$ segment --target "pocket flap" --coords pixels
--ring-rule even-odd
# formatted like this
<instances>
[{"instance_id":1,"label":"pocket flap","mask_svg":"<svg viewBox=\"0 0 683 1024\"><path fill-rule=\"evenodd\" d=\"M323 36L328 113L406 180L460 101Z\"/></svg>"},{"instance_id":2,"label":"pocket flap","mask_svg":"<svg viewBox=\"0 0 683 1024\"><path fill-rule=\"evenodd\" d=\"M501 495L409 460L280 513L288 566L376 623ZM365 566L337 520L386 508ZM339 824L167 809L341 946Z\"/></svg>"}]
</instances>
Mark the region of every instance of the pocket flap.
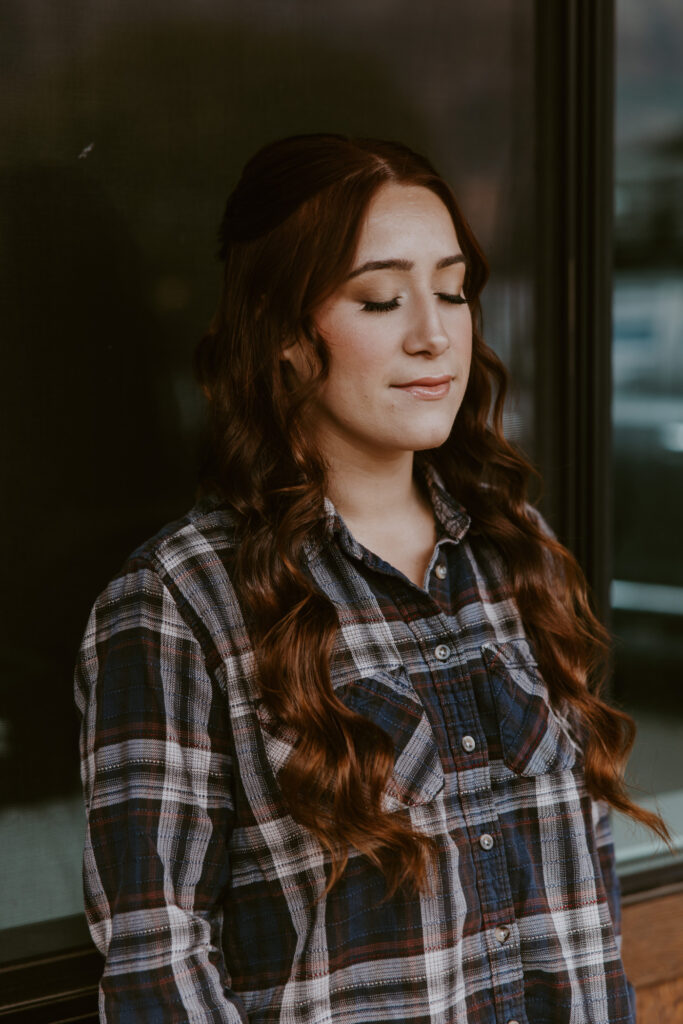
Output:
<instances>
[{"instance_id":1,"label":"pocket flap","mask_svg":"<svg viewBox=\"0 0 683 1024\"><path fill-rule=\"evenodd\" d=\"M503 643L485 643L481 648L495 707L504 761L511 770L520 775L532 776L570 768L575 764L578 750L565 722L551 705L548 689L541 675L528 642L522 639Z\"/></svg>"},{"instance_id":2,"label":"pocket flap","mask_svg":"<svg viewBox=\"0 0 683 1024\"><path fill-rule=\"evenodd\" d=\"M406 669L402 667L392 671L381 671L369 676L360 678L338 689L337 694L346 706L376 724L391 738L394 747L395 765L385 793L386 808L390 810L403 806L414 806L430 802L444 786L444 774L433 733L421 703L411 684Z\"/></svg>"},{"instance_id":3,"label":"pocket flap","mask_svg":"<svg viewBox=\"0 0 683 1024\"><path fill-rule=\"evenodd\" d=\"M406 670L402 666L391 671L383 670L345 682L335 688L336 694L346 707L374 723L389 736L393 744L395 761L393 773L388 782L383 799L385 809L389 811L430 802L444 786L444 774L433 733L421 703L413 688ZM274 718L263 702L257 702L257 712L264 739L267 758L276 775L282 770L300 739L296 731Z\"/></svg>"}]
</instances>

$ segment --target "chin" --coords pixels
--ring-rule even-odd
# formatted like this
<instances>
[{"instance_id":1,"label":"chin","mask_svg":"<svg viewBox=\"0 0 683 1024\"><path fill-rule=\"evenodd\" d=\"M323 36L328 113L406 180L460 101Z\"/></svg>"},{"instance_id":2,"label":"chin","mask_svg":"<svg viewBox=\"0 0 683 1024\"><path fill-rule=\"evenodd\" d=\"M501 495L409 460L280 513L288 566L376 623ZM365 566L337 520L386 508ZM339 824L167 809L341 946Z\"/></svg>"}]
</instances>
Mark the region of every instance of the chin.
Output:
<instances>
[{"instance_id":1,"label":"chin","mask_svg":"<svg viewBox=\"0 0 683 1024\"><path fill-rule=\"evenodd\" d=\"M438 448L448 440L453 427L454 420L449 417L447 421L440 424L432 424L427 430L427 428L414 432L414 437L410 439L413 443L409 446L415 451L421 451Z\"/></svg>"},{"instance_id":2,"label":"chin","mask_svg":"<svg viewBox=\"0 0 683 1024\"><path fill-rule=\"evenodd\" d=\"M423 434L420 438L416 438L414 442L409 444L409 448L415 452L428 450L438 448L445 443L450 435L451 429L439 431L434 431L427 434Z\"/></svg>"}]
</instances>

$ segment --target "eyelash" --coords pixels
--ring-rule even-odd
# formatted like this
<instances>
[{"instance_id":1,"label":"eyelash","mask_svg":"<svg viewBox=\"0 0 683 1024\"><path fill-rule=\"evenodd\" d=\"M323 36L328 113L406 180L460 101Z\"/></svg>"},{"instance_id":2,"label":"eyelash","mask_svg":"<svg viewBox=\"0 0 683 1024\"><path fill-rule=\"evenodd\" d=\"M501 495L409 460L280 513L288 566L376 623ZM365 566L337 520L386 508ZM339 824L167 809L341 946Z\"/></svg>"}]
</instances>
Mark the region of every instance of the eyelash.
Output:
<instances>
[{"instance_id":1,"label":"eyelash","mask_svg":"<svg viewBox=\"0 0 683 1024\"><path fill-rule=\"evenodd\" d=\"M401 307L397 297L387 302L379 302L367 301L362 306L362 311L377 313L389 312ZM441 299L449 304L456 305L466 304L467 300L465 297L453 295L448 293L435 293Z\"/></svg>"}]
</instances>

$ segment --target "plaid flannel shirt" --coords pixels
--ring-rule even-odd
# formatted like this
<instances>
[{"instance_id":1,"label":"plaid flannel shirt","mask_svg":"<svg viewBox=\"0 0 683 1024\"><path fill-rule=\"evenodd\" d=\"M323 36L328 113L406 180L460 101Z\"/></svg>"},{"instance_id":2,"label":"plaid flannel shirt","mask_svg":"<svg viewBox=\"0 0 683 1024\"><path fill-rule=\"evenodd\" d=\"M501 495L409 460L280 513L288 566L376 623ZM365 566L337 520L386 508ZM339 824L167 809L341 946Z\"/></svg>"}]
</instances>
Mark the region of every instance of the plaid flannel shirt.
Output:
<instances>
[{"instance_id":1,"label":"plaid flannel shirt","mask_svg":"<svg viewBox=\"0 0 683 1024\"><path fill-rule=\"evenodd\" d=\"M383 728L394 740L395 768L383 798L387 808L436 840L431 893L385 897L383 876L353 850L343 879L323 898L330 862L320 843L284 809L277 777L298 738L269 714L259 697L254 654L230 572L237 542L230 512L208 498L137 551L100 597L87 626L76 674L76 701L82 716L82 771L88 819L84 871L87 915L94 941L107 958L100 988L100 1020L130 1024L223 1022L261 1024L615 1024L634 1021L633 998L620 961L618 888L606 808L590 800L584 783L580 744L563 709L552 707L497 556L427 466L426 477L441 533L421 588L357 543L328 502L325 542L308 544L306 569L336 607L340 624L331 659L332 682L342 701Z\"/></svg>"}]
</instances>

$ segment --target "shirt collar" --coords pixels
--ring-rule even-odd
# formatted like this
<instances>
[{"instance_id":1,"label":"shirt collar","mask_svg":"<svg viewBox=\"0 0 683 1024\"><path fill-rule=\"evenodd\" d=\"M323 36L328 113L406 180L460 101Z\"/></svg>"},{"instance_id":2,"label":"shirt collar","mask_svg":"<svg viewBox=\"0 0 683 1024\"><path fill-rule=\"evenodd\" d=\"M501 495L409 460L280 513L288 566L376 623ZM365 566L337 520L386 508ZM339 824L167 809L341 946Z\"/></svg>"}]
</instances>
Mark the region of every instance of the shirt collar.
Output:
<instances>
[{"instance_id":1,"label":"shirt collar","mask_svg":"<svg viewBox=\"0 0 683 1024\"><path fill-rule=\"evenodd\" d=\"M418 456L415 460L415 469L424 481L426 485L437 522L441 527L445 535L454 541L460 541L469 530L471 523L471 518L466 509L447 491L442 477L432 464L425 459Z\"/></svg>"},{"instance_id":2,"label":"shirt collar","mask_svg":"<svg viewBox=\"0 0 683 1024\"><path fill-rule=\"evenodd\" d=\"M439 539L446 537L458 542L465 536L471 524L471 519L465 508L448 493L441 475L426 459L415 457L415 472L424 481L441 535ZM366 551L353 536L331 500L327 496L324 500L325 519L324 534L328 540L336 539L347 555L357 559L362 559Z\"/></svg>"}]
</instances>

